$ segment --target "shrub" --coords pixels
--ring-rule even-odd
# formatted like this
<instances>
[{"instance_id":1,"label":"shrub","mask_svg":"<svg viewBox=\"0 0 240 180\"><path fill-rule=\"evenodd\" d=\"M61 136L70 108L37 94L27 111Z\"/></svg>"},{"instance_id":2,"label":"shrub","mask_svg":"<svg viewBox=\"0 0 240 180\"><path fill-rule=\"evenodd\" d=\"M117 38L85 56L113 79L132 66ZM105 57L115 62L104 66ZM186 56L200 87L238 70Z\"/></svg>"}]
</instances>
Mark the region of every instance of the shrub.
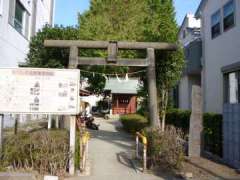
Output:
<instances>
[{"instance_id":1,"label":"shrub","mask_svg":"<svg viewBox=\"0 0 240 180\"><path fill-rule=\"evenodd\" d=\"M143 116L136 114L127 114L129 115L124 115L120 116L120 120L123 126L124 130L125 130L130 133L137 133L135 132L140 131L148 125L148 123L147 119Z\"/></svg>"},{"instance_id":2,"label":"shrub","mask_svg":"<svg viewBox=\"0 0 240 180\"><path fill-rule=\"evenodd\" d=\"M208 151L221 157L222 157L222 153L223 149L222 147L223 145L222 140L223 142L223 138L222 127L223 119L222 115L218 114L209 113L205 113L204 115L204 119L203 123L204 129L203 133L204 137L204 150Z\"/></svg>"},{"instance_id":3,"label":"shrub","mask_svg":"<svg viewBox=\"0 0 240 180\"><path fill-rule=\"evenodd\" d=\"M184 133L187 134L188 134L189 130L189 126L191 111L185 110L176 109L173 109L169 110L166 114L166 124L173 125L178 128L181 128Z\"/></svg>"},{"instance_id":4,"label":"shrub","mask_svg":"<svg viewBox=\"0 0 240 180\"><path fill-rule=\"evenodd\" d=\"M222 157L222 124L223 120L222 119L222 115L218 114L210 113L204 113L203 118L203 126L204 146L204 150L208 151L221 157ZM166 117L166 124L173 125L178 128L181 128L185 134L189 134L189 123L190 121L191 111L186 110L172 109L167 112Z\"/></svg>"},{"instance_id":5,"label":"shrub","mask_svg":"<svg viewBox=\"0 0 240 180\"><path fill-rule=\"evenodd\" d=\"M168 168L172 168L177 169L181 168L183 160L184 160L184 151L183 144L178 140L183 138L183 132L179 129L178 129L173 126L167 126L165 131L163 132L162 132L158 129L146 129L145 128L144 133L147 137L148 141L148 151L147 149L149 160L149 164L155 166L153 165L158 165L165 166Z\"/></svg>"},{"instance_id":6,"label":"shrub","mask_svg":"<svg viewBox=\"0 0 240 180\"><path fill-rule=\"evenodd\" d=\"M7 138L4 143L2 158L2 163L4 167L11 166L15 169L24 168L30 168L34 170L37 170L40 174L49 173L53 175L63 176L66 171L69 158L71 154L69 151L69 139L67 131L52 130L54 131L40 130L42 131L37 131L32 133L20 132L16 135L13 135Z\"/></svg>"}]
</instances>

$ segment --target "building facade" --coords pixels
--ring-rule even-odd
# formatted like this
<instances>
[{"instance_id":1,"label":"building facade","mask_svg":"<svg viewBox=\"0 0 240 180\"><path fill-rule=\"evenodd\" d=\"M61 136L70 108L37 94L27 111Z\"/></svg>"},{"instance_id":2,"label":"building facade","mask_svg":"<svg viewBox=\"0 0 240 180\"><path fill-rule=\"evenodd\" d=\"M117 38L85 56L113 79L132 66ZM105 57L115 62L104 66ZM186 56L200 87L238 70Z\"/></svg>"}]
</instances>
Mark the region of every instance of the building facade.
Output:
<instances>
[{"instance_id":1,"label":"building facade","mask_svg":"<svg viewBox=\"0 0 240 180\"><path fill-rule=\"evenodd\" d=\"M177 103L175 103L180 109L184 109L186 110L191 109L191 96L192 86L197 84L198 85L202 84L201 83L201 58L202 54L201 47L200 29L201 25L201 21L195 18L193 14L187 14L184 19L179 31L178 36L179 41L182 45L184 49L185 59L185 67L180 81L177 88L177 96L175 99L177 98Z\"/></svg>"},{"instance_id":2,"label":"building facade","mask_svg":"<svg viewBox=\"0 0 240 180\"><path fill-rule=\"evenodd\" d=\"M222 133L223 131L223 158L225 163L238 169L240 168L240 92L240 30L240 0L202 0L200 5L196 13L196 17L200 18L202 23L201 35L202 41L202 49L203 53L202 62L203 66L201 76L202 79L203 105L205 112L213 112L223 114Z\"/></svg>"},{"instance_id":3,"label":"building facade","mask_svg":"<svg viewBox=\"0 0 240 180\"><path fill-rule=\"evenodd\" d=\"M53 23L54 5L54 0L0 0L0 67L18 67L19 63L24 63L29 48L29 44L30 38L36 34L36 32L40 30L43 26L47 24L52 25Z\"/></svg>"},{"instance_id":4,"label":"building facade","mask_svg":"<svg viewBox=\"0 0 240 180\"><path fill-rule=\"evenodd\" d=\"M235 104L240 102L239 70L240 54L239 48L240 48L240 0L202 0L202 1L196 13L196 16L201 19L202 25L201 33L203 54L202 61L203 66L202 75L202 84L203 94L204 110L208 112L223 113L223 104L226 103Z\"/></svg>"}]
</instances>

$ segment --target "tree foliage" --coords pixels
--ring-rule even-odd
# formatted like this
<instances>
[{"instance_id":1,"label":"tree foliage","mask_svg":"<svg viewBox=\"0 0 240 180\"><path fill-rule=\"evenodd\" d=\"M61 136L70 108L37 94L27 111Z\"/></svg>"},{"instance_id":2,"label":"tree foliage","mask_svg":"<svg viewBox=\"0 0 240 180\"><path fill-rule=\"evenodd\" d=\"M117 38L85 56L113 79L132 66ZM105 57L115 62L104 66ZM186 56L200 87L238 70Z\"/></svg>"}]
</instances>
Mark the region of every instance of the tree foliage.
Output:
<instances>
[{"instance_id":1,"label":"tree foliage","mask_svg":"<svg viewBox=\"0 0 240 180\"><path fill-rule=\"evenodd\" d=\"M108 41L112 40L117 41L139 41L143 40L142 31L143 33L144 26L142 26L144 22L144 18L142 18L146 16L146 10L145 1L133 0L126 0L122 1L118 0L91 0L90 10L83 14L79 15L79 27L80 35L81 39L86 40L101 40ZM101 92L105 85L105 79L102 75L98 75L84 74L88 77L88 81L90 85L89 90L96 92ZM107 66L103 67L99 66L95 67L84 67L91 71L95 71L103 73L125 73L131 70L127 67L115 67ZM119 56L124 57L133 58L137 56L143 54L138 52L132 51L119 51ZM82 55L106 57L106 51L94 50L92 51L88 51L88 54L82 54Z\"/></svg>"},{"instance_id":2,"label":"tree foliage","mask_svg":"<svg viewBox=\"0 0 240 180\"><path fill-rule=\"evenodd\" d=\"M63 68L68 66L69 56L69 49L59 48L45 48L43 42L44 44L44 40L48 39L63 40L75 40L79 39L79 33L78 28L57 26L53 28L48 26L45 26L42 30L38 32L36 36L32 37L30 43L30 50L28 54L26 62L26 66L30 67L57 68Z\"/></svg>"}]
</instances>

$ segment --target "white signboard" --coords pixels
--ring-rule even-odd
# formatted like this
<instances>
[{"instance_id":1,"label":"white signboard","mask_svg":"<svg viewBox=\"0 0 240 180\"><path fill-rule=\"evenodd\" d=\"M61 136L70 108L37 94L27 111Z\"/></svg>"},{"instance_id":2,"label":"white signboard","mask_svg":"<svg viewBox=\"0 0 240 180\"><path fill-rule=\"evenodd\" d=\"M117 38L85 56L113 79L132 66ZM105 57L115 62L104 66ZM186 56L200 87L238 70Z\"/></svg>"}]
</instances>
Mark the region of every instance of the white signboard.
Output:
<instances>
[{"instance_id":1,"label":"white signboard","mask_svg":"<svg viewBox=\"0 0 240 180\"><path fill-rule=\"evenodd\" d=\"M79 113L79 90L80 74L80 70L47 69L29 68L15 68L13 69L0 69L0 114L7 113L42 114L70 114L74 115Z\"/></svg>"}]
</instances>

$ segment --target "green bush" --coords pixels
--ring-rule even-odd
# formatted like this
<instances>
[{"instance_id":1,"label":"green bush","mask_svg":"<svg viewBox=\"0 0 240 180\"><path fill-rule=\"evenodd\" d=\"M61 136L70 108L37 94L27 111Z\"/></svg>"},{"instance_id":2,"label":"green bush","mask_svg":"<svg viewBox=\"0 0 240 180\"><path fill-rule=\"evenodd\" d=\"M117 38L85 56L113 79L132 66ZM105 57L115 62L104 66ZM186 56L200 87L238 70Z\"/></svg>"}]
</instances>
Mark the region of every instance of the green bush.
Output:
<instances>
[{"instance_id":1,"label":"green bush","mask_svg":"<svg viewBox=\"0 0 240 180\"><path fill-rule=\"evenodd\" d=\"M222 156L223 147L222 149L223 143L223 136L222 127L223 119L222 115L218 114L209 113L205 113L204 115L204 119L203 123L204 129L203 133L204 135L204 149L207 151L220 156L221 158Z\"/></svg>"},{"instance_id":2,"label":"green bush","mask_svg":"<svg viewBox=\"0 0 240 180\"><path fill-rule=\"evenodd\" d=\"M130 133L136 133L137 131L141 131L143 129L148 125L148 123L147 119L143 116L136 114L127 114L129 115L124 115L120 116L120 120L123 126L124 130L125 130Z\"/></svg>"},{"instance_id":3,"label":"green bush","mask_svg":"<svg viewBox=\"0 0 240 180\"><path fill-rule=\"evenodd\" d=\"M37 170L41 174L48 173L54 175L63 176L66 172L68 164L69 158L71 154L69 151L69 139L67 131L54 130L50 131L44 130L33 132L32 133L20 132L16 135L8 136L4 142L3 151L1 161L1 165L4 167L12 166L15 169L30 169Z\"/></svg>"},{"instance_id":4,"label":"green bush","mask_svg":"<svg viewBox=\"0 0 240 180\"><path fill-rule=\"evenodd\" d=\"M191 112L192 111L184 110L176 109L172 109L168 111L166 115L166 124L173 125L178 128L181 128L184 133L187 134L188 134L189 130L189 123Z\"/></svg>"},{"instance_id":5,"label":"green bush","mask_svg":"<svg viewBox=\"0 0 240 180\"><path fill-rule=\"evenodd\" d=\"M205 113L203 116L203 123L204 149L207 151L222 157L222 115L218 114L210 113ZM178 128L181 128L185 134L189 134L189 125L191 113L191 111L186 110L172 109L167 112L166 117L166 124L171 125L173 125Z\"/></svg>"}]
</instances>

